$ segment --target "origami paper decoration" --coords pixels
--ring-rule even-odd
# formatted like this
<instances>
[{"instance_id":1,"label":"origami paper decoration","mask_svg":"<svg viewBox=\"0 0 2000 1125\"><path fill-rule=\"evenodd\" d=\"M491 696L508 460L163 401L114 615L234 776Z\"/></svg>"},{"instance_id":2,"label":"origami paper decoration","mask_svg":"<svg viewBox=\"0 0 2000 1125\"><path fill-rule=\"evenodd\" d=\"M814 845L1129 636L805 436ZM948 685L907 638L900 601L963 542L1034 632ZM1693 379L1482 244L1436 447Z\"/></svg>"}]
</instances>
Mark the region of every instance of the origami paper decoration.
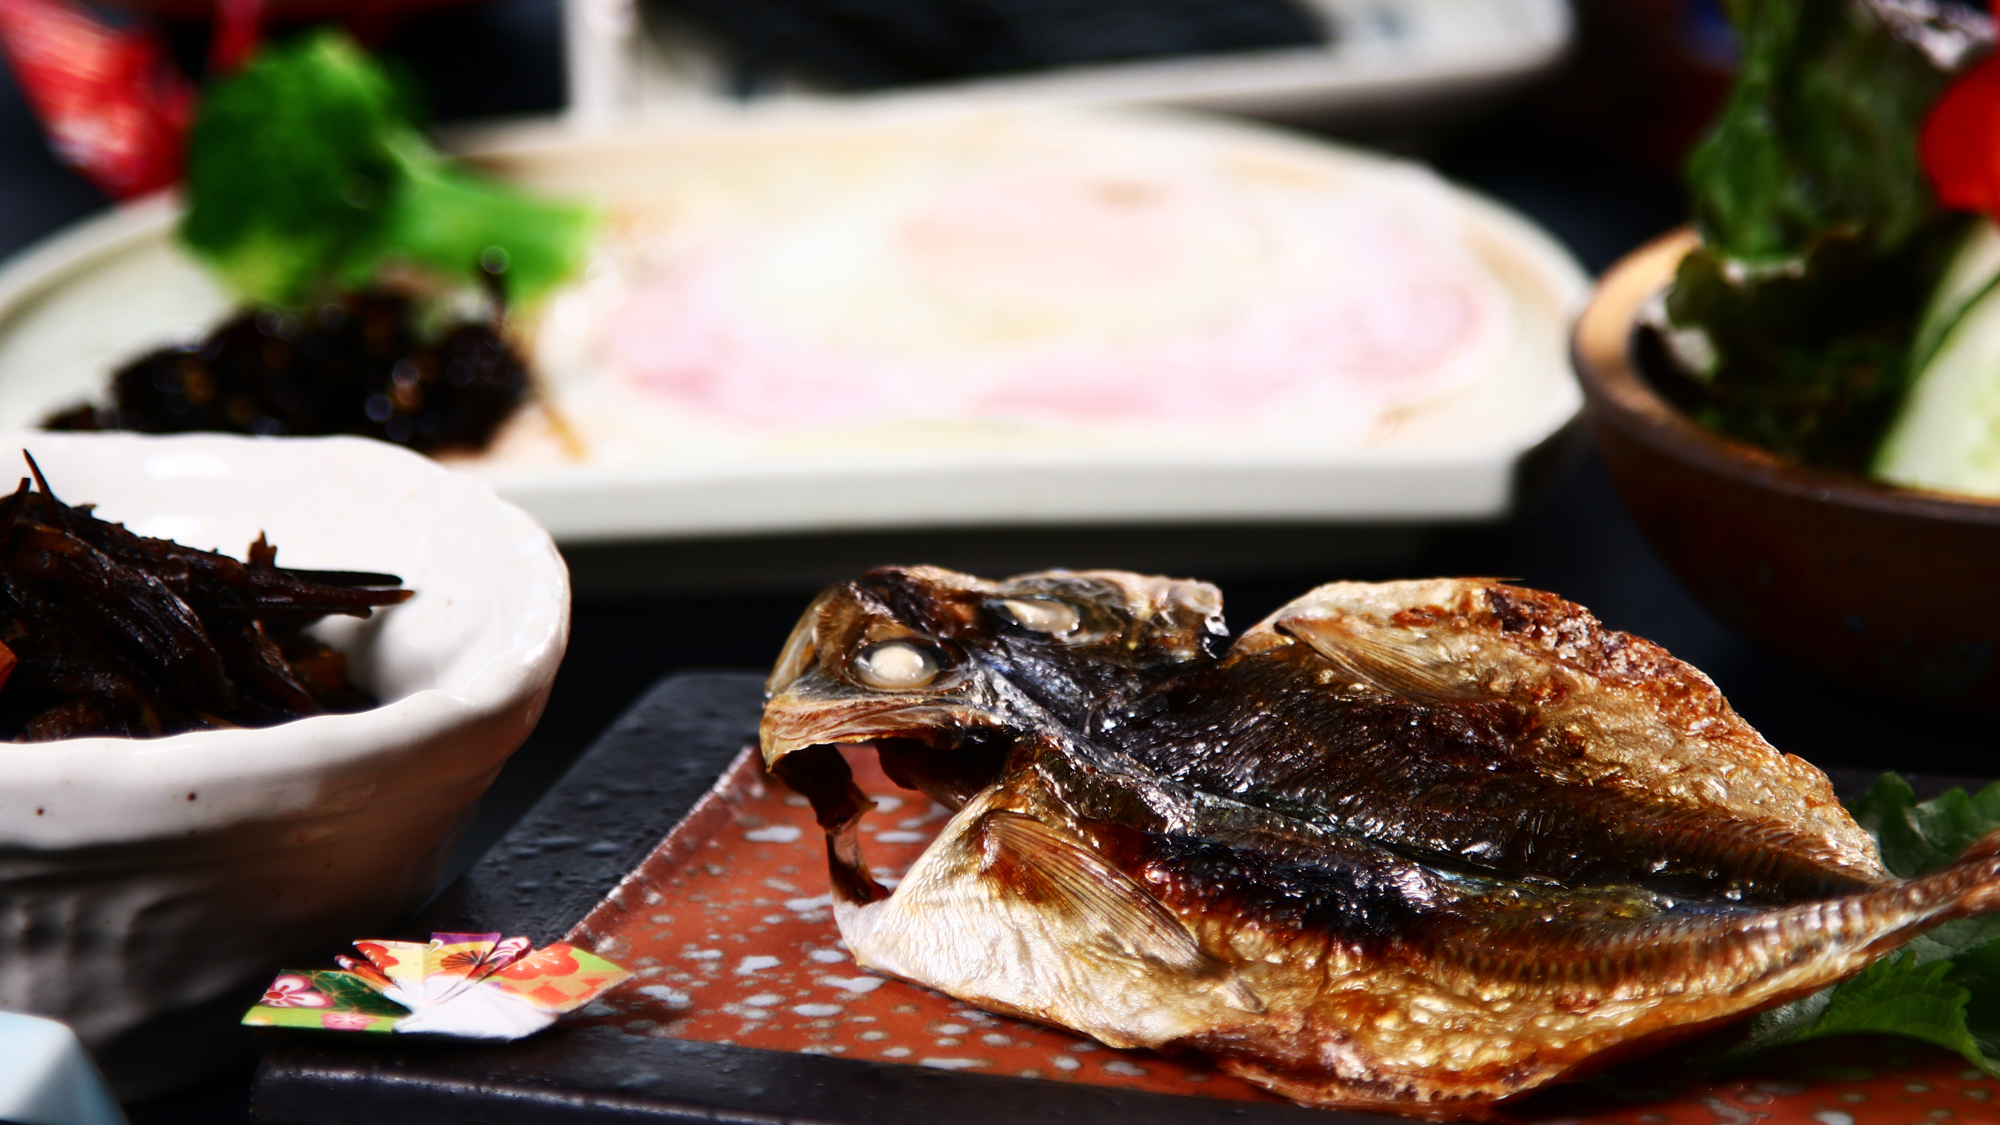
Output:
<instances>
[{"instance_id":1,"label":"origami paper decoration","mask_svg":"<svg viewBox=\"0 0 2000 1125\"><path fill-rule=\"evenodd\" d=\"M559 1015L577 1009L632 974L620 966L563 942L533 951L527 938L485 934L437 933L429 943L366 939L354 943L362 958L336 957L340 970L287 971L280 974L242 1021L245 1025L296 1027L341 1031L415 1033L506 1040L524 1037L552 1024Z\"/></svg>"}]
</instances>

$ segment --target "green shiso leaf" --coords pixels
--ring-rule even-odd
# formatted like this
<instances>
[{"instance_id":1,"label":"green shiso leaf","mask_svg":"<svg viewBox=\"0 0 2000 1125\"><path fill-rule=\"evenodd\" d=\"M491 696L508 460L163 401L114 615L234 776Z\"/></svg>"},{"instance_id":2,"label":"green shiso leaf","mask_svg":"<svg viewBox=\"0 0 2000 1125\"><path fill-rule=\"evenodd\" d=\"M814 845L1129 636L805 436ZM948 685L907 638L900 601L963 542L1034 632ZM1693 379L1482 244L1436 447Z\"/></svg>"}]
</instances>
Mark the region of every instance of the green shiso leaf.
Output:
<instances>
[{"instance_id":1,"label":"green shiso leaf","mask_svg":"<svg viewBox=\"0 0 2000 1125\"><path fill-rule=\"evenodd\" d=\"M1956 860L1972 843L2000 827L2000 782L1986 787L1974 796L1956 788L1930 801L1918 803L1910 785L1895 773L1886 773L1848 809L1860 825L1876 838L1885 866L1898 877L1913 878L1940 870Z\"/></svg>"},{"instance_id":2,"label":"green shiso leaf","mask_svg":"<svg viewBox=\"0 0 2000 1125\"><path fill-rule=\"evenodd\" d=\"M2000 914L1947 923L1910 942L1898 956L1880 961L1852 979L1753 1018L1745 1039L1720 1060L1730 1064L1775 1047L1842 1034L1873 1033L1915 1039L1951 1050L1986 1072L2000 1077ZM2000 826L2000 783L1972 795L1956 788L1928 802L1918 802L1908 782L1890 772L1849 807L1856 820L1877 839L1886 868L1905 879L1939 870L1958 858L1967 846Z\"/></svg>"},{"instance_id":3,"label":"green shiso leaf","mask_svg":"<svg viewBox=\"0 0 2000 1125\"><path fill-rule=\"evenodd\" d=\"M341 37L322 34L267 48L240 76L214 84L206 93L190 137L186 176L189 205L181 236L241 297L282 302L300 299L342 260L364 253L373 242L385 200L396 190L401 174L381 138L408 128L402 99L390 80Z\"/></svg>"},{"instance_id":4,"label":"green shiso leaf","mask_svg":"<svg viewBox=\"0 0 2000 1125\"><path fill-rule=\"evenodd\" d=\"M569 277L580 265L595 226L595 215L585 208L553 204L436 158L420 140L412 136L398 145L398 159L404 173L401 191L392 197L383 217L382 240L385 255L444 274L462 274L498 248L511 296L528 303Z\"/></svg>"},{"instance_id":5,"label":"green shiso leaf","mask_svg":"<svg viewBox=\"0 0 2000 1125\"><path fill-rule=\"evenodd\" d=\"M511 297L528 303L573 272L583 259L595 220L588 209L545 201L460 168L438 153L412 124L415 100L379 65L338 32L322 31L267 48L241 74L210 86L190 138L186 187L190 206L180 232L184 241L241 300L295 306L334 286L360 286L390 263L414 266L451 278L470 279L482 259L508 263L505 276Z\"/></svg>"},{"instance_id":6,"label":"green shiso leaf","mask_svg":"<svg viewBox=\"0 0 2000 1125\"><path fill-rule=\"evenodd\" d=\"M1801 1040L1855 1033L1882 1033L1918 1040L1951 1050L1988 1073L2000 1073L1973 1036L1967 1024L1967 1004L1971 993L1949 980L1953 967L1949 961L1920 965L1915 957L1906 955L1878 962L1834 990L1826 1007Z\"/></svg>"}]
</instances>

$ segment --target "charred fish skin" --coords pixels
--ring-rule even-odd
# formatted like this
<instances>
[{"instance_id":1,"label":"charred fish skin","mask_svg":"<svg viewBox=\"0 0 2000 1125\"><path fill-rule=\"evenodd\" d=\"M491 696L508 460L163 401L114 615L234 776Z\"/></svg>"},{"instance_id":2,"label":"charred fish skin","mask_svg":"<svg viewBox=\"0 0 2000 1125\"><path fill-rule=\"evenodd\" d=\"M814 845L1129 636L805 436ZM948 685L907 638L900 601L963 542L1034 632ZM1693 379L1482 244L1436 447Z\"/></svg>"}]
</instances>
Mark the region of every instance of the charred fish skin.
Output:
<instances>
[{"instance_id":1,"label":"charred fish skin","mask_svg":"<svg viewBox=\"0 0 2000 1125\"><path fill-rule=\"evenodd\" d=\"M1888 881L1872 842L1842 809L1826 777L1803 760L1778 752L1732 711L1709 679L1649 642L1604 629L1587 612L1554 596L1493 582L1453 581L1329 585L1285 606L1241 636L1215 673L1126 734L1129 752L1166 777L1322 815L1379 840L1495 871L1572 881L1636 880L1657 888L1769 903L1866 890Z\"/></svg>"},{"instance_id":2,"label":"charred fish skin","mask_svg":"<svg viewBox=\"0 0 2000 1125\"><path fill-rule=\"evenodd\" d=\"M1784 1001L1844 978L1931 924L1995 908L2000 865L1986 841L1949 870L1905 885L1890 879L1817 770L1770 747L1734 715L1706 679L1645 642L1610 632L1560 598L1479 580L1325 586L1275 613L1219 657L1213 589L1119 574L1022 576L1002 584L919 567L875 573L821 596L780 661L763 732L767 764L811 799L828 834L839 926L858 962L991 1008L1074 1028L1112 1045L1203 1050L1225 1067L1306 1103L1435 1117L1473 1116L1544 1083ZM854 834L861 804L833 743L874 741L893 776L958 810L892 895L869 877ZM935 646L892 688L866 657L885 643ZM993 608L1026 588L1069 607ZM1073 619L1113 623L1090 633L1061 628Z\"/></svg>"}]
</instances>

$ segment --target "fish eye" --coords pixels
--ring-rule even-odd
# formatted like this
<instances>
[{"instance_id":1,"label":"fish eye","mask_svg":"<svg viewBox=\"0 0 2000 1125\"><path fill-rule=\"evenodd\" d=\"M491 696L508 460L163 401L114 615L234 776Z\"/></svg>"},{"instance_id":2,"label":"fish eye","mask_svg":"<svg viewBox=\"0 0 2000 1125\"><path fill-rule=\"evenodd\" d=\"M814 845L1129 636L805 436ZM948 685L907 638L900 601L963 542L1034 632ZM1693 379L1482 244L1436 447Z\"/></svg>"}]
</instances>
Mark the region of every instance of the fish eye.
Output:
<instances>
[{"instance_id":1,"label":"fish eye","mask_svg":"<svg viewBox=\"0 0 2000 1125\"><path fill-rule=\"evenodd\" d=\"M999 601L998 608L1018 626L1036 632L1052 635L1064 635L1075 631L1080 623L1080 614L1074 606L1058 600L1046 598L1025 599L1007 598Z\"/></svg>"},{"instance_id":2,"label":"fish eye","mask_svg":"<svg viewBox=\"0 0 2000 1125\"><path fill-rule=\"evenodd\" d=\"M886 690L906 690L922 687L932 682L943 668L937 655L926 646L902 640L894 640L870 645L853 660L852 666L855 677L869 687Z\"/></svg>"}]
</instances>

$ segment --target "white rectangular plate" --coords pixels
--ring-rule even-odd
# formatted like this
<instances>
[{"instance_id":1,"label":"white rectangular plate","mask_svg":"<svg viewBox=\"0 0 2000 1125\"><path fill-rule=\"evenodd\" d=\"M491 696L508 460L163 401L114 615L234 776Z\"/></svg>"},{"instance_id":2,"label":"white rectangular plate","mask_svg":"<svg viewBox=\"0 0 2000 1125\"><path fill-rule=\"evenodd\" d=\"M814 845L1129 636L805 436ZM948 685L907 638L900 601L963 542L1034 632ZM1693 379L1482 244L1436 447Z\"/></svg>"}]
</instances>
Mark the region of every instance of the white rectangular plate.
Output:
<instances>
[{"instance_id":1,"label":"white rectangular plate","mask_svg":"<svg viewBox=\"0 0 2000 1125\"><path fill-rule=\"evenodd\" d=\"M1421 167L1265 129L1177 115L902 109L891 112L785 112L586 136L547 126L485 135L470 155L498 173L545 190L599 201L614 233L588 280L526 326L550 399L582 440L582 457L550 440L546 417L531 409L486 456L460 462L569 543L903 528L1192 523L1451 521L1500 517L1512 506L1517 462L1563 426L1579 407L1566 355L1567 324L1587 291L1586 277L1552 239L1504 208L1448 185ZM986 167L995 153L1039 146L1114 162L1157 149L1170 167L1197 167L1203 183L1243 180L1284 208L1411 210L1412 221L1488 280L1506 341L1455 387L1363 426L1349 406L1303 399L1239 419L1025 420L971 416L829 420L825 425L764 429L653 397L605 371L595 327L603 324L605 277L640 261L685 265L666 251L700 212L718 229L779 229L837 209L866 180L907 178L911 152L939 167ZM99 396L113 368L151 348L193 338L228 314L228 300L171 238L178 205L161 197L84 222L0 269L0 428L30 427L51 411Z\"/></svg>"}]
</instances>

